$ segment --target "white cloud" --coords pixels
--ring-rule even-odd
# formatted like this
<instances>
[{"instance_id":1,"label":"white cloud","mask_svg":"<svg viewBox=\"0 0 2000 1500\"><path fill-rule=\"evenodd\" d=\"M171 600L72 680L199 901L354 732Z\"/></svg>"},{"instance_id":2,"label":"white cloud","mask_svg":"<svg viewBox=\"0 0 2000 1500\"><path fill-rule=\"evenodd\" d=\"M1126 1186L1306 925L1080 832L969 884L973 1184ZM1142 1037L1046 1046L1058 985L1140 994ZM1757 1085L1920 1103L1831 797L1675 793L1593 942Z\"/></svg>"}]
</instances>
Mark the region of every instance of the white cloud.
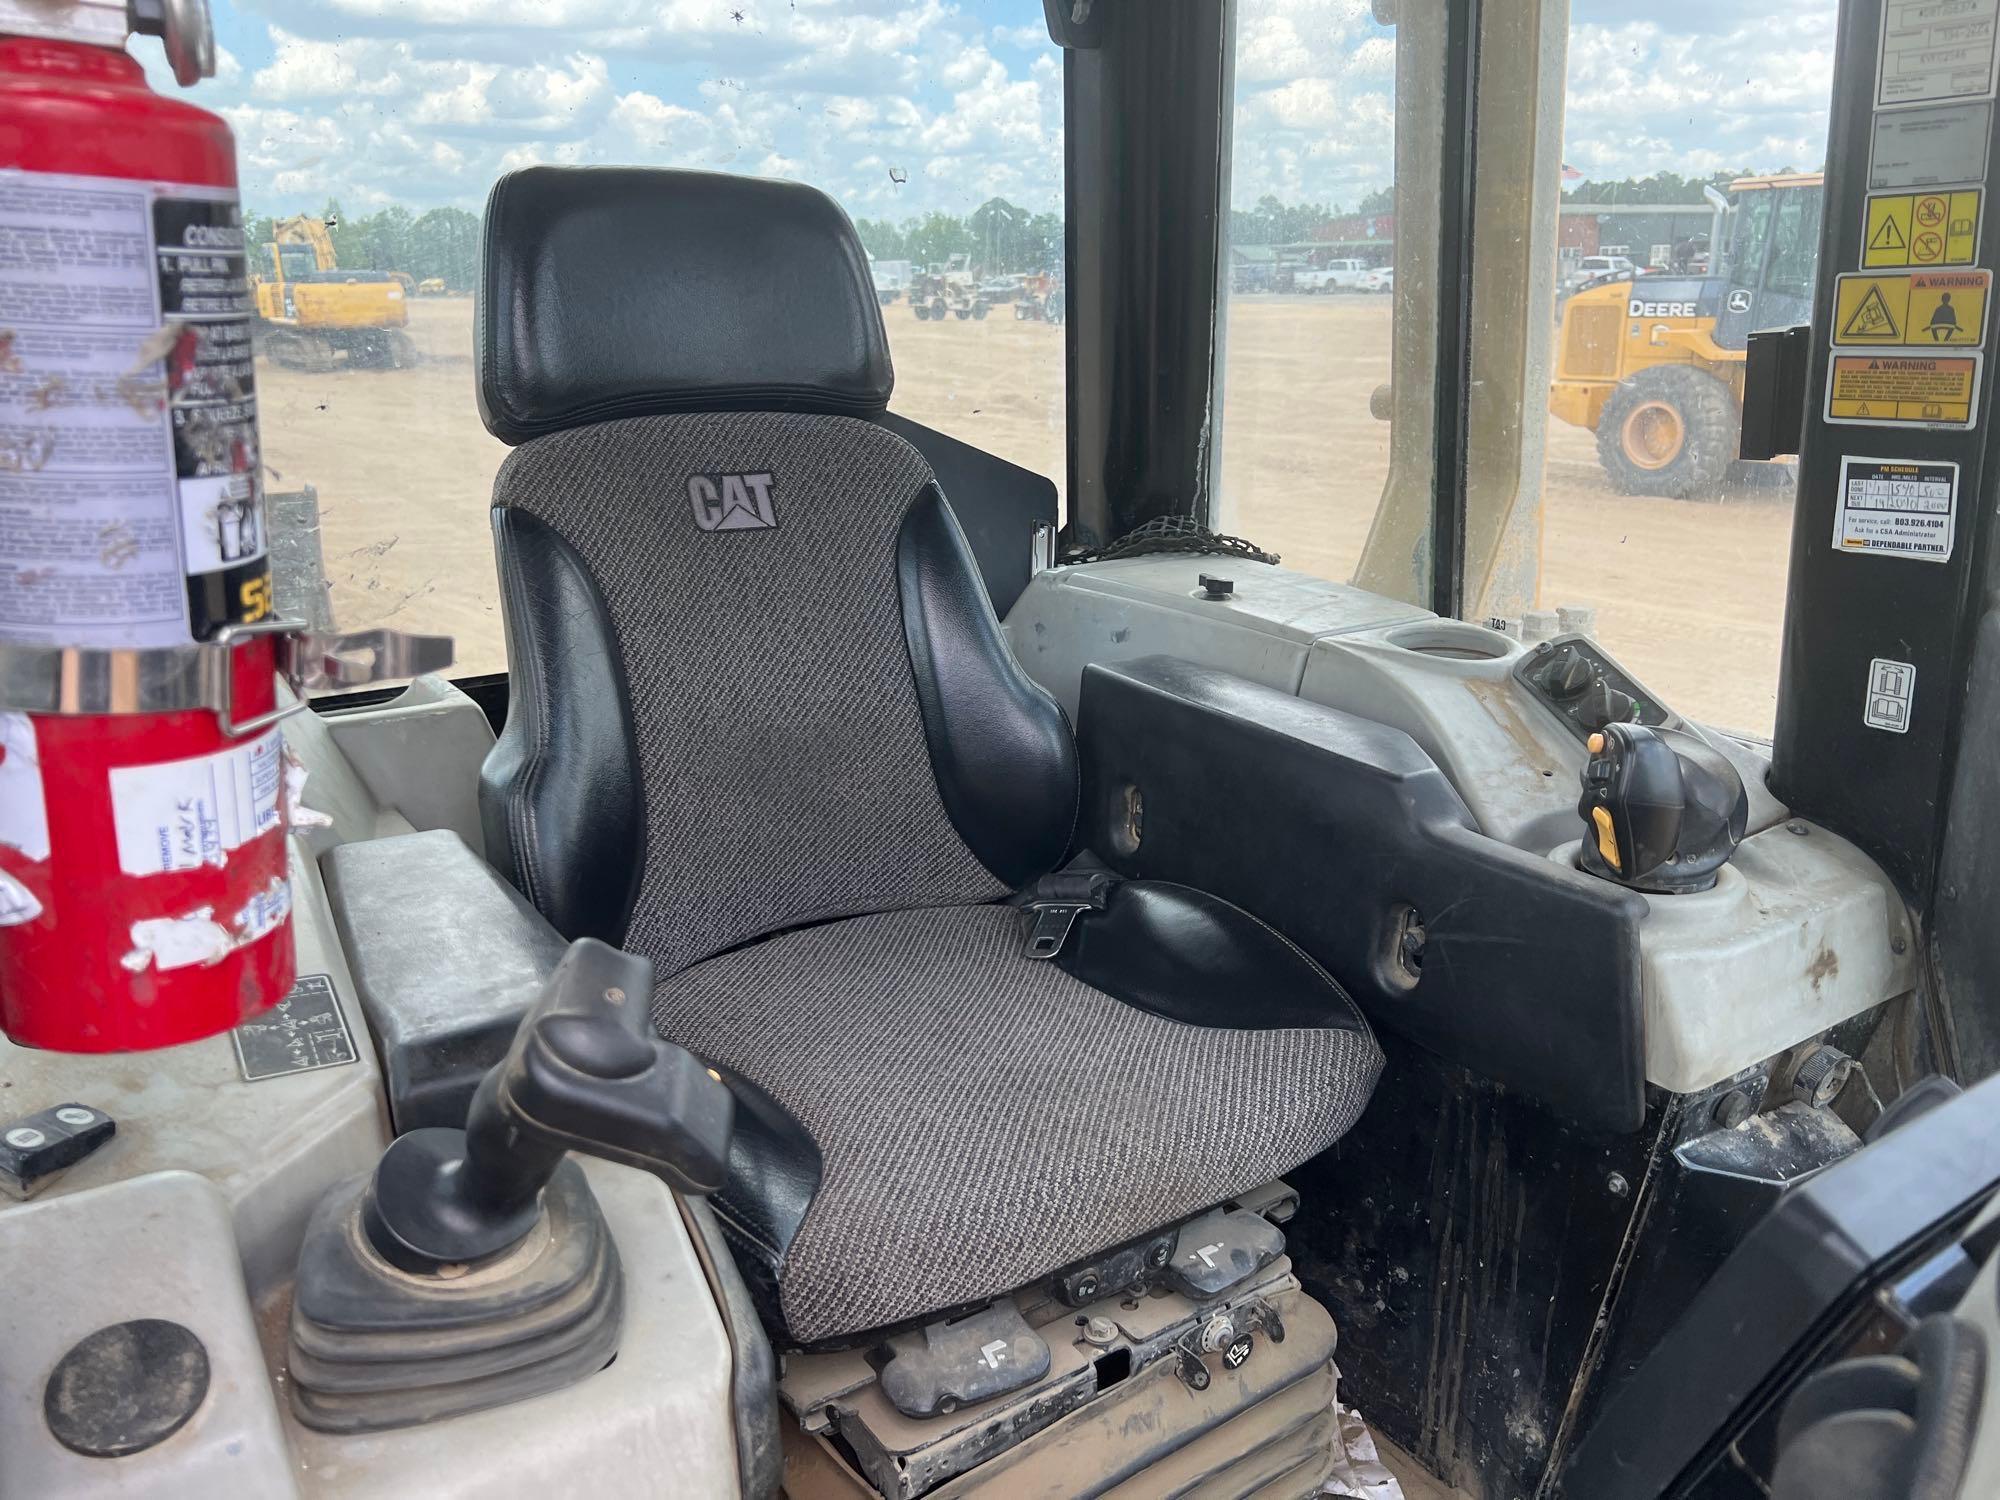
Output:
<instances>
[{"instance_id":1,"label":"white cloud","mask_svg":"<svg viewBox=\"0 0 2000 1500\"><path fill-rule=\"evenodd\" d=\"M221 11L227 51L218 77L194 97L224 107L242 136L245 184L254 208L298 211L337 194L345 204L478 205L496 173L528 160L636 162L796 174L830 188L857 215L902 217L940 207L961 213L999 192L1039 211L1061 208L1062 62L1031 11L1017 18L979 0L236 0ZM1834 0L1681 0L1668 11L1642 0L1575 0L1563 157L1592 176L1820 165L1831 72ZM1262 196L1352 205L1393 180L1397 30L1375 23L1373 0L1240 0L1232 197L1242 207Z\"/></svg>"},{"instance_id":2,"label":"white cloud","mask_svg":"<svg viewBox=\"0 0 2000 1500\"><path fill-rule=\"evenodd\" d=\"M990 33L991 38L998 44L1024 50L1032 50L1048 46L1050 42L1047 26L1038 22L1014 27L994 26Z\"/></svg>"},{"instance_id":3,"label":"white cloud","mask_svg":"<svg viewBox=\"0 0 2000 1500\"><path fill-rule=\"evenodd\" d=\"M1739 168L1820 167L1824 158L1835 23L1835 0L1681 0L1667 9L1646 0L1577 0L1569 43L1563 159L1592 177L1619 178L1669 170L1692 176ZM1285 201L1352 204L1393 181L1397 32L1375 25L1366 0L1242 0L1231 195L1238 208L1271 194Z\"/></svg>"}]
</instances>

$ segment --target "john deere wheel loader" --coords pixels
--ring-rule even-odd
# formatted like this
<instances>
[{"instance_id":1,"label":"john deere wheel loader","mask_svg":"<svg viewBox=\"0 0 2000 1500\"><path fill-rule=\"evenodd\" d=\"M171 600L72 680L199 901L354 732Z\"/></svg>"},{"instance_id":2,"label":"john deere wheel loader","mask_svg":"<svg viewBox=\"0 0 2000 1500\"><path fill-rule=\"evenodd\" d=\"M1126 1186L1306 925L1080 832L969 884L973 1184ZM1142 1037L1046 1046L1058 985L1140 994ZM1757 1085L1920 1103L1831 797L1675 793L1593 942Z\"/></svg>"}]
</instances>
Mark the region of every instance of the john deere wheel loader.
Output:
<instances>
[{"instance_id":1,"label":"john deere wheel loader","mask_svg":"<svg viewBox=\"0 0 2000 1500\"><path fill-rule=\"evenodd\" d=\"M1823 181L1819 173L1741 178L1730 185L1727 198L1714 194L1719 223L1710 243L1727 246L1716 274L1707 277L1643 276L1587 285L1565 304L1549 408L1554 417L1595 432L1601 464L1616 488L1626 494L1683 498L1714 493L1730 475L1737 451L1747 339L1751 330L1805 322L1809 315L1822 216Z\"/></svg>"},{"instance_id":2,"label":"john deere wheel loader","mask_svg":"<svg viewBox=\"0 0 2000 1500\"><path fill-rule=\"evenodd\" d=\"M270 265L255 287L261 348L278 366L305 371L326 371L337 367L406 368L416 362L416 348L406 331L409 278L398 273L340 269L326 222L302 216L278 222L269 251Z\"/></svg>"}]
</instances>

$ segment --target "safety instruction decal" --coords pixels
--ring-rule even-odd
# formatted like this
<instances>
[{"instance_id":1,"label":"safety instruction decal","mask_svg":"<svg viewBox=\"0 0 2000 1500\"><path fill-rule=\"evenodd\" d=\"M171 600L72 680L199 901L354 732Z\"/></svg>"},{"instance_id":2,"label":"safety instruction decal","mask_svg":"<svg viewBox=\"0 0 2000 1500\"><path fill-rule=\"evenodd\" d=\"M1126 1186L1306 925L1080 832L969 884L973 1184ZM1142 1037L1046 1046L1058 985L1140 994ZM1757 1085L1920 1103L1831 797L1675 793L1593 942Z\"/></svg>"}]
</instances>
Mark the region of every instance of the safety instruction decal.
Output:
<instances>
[{"instance_id":1,"label":"safety instruction decal","mask_svg":"<svg viewBox=\"0 0 2000 1500\"><path fill-rule=\"evenodd\" d=\"M1983 194L1982 188L1927 193L1873 194L1867 198L1862 261L1863 268L1884 268L1969 265L1975 260Z\"/></svg>"},{"instance_id":2,"label":"safety instruction decal","mask_svg":"<svg viewBox=\"0 0 2000 1500\"><path fill-rule=\"evenodd\" d=\"M2000 0L1884 0L1875 107L1879 108L1993 97L1995 90L1996 41L2000 41Z\"/></svg>"},{"instance_id":3,"label":"safety instruction decal","mask_svg":"<svg viewBox=\"0 0 2000 1500\"><path fill-rule=\"evenodd\" d=\"M1848 273L1838 276L1832 341L1835 346L1978 346L1983 342L1991 273L1983 269L1896 273Z\"/></svg>"},{"instance_id":4,"label":"safety instruction decal","mask_svg":"<svg viewBox=\"0 0 2000 1500\"><path fill-rule=\"evenodd\" d=\"M134 876L225 865L228 853L280 824L281 733L274 728L259 738L216 753L157 765L116 768L109 772L113 817L121 870Z\"/></svg>"},{"instance_id":5,"label":"safety instruction decal","mask_svg":"<svg viewBox=\"0 0 2000 1500\"><path fill-rule=\"evenodd\" d=\"M1976 352L1954 355L1933 355L1921 350L1900 349L1873 353L1835 352L1830 361L1823 416L1830 423L1948 428L1970 428L1978 389L1982 355Z\"/></svg>"},{"instance_id":6,"label":"safety instruction decal","mask_svg":"<svg viewBox=\"0 0 2000 1500\"><path fill-rule=\"evenodd\" d=\"M1868 727L1893 733L1907 733L1910 726L1916 670L1914 664L1888 659L1872 659L1869 669L1868 688L1864 711L1864 724Z\"/></svg>"},{"instance_id":7,"label":"safety instruction decal","mask_svg":"<svg viewBox=\"0 0 2000 1500\"><path fill-rule=\"evenodd\" d=\"M0 170L0 309L0 506L11 522L0 577L0 627L15 639L98 646L171 646L209 637L222 625L260 618L269 605L247 256L238 200L233 190L92 176Z\"/></svg>"},{"instance_id":8,"label":"safety instruction decal","mask_svg":"<svg viewBox=\"0 0 2000 1500\"><path fill-rule=\"evenodd\" d=\"M277 1006L240 1026L231 1033L240 1074L248 1083L357 1062L359 1055L330 977L323 974L298 975L292 990Z\"/></svg>"},{"instance_id":9,"label":"safety instruction decal","mask_svg":"<svg viewBox=\"0 0 2000 1500\"><path fill-rule=\"evenodd\" d=\"M1859 555L1899 557L1941 563L1949 561L1954 543L1959 466L1952 462L1843 456L1831 544L1839 551Z\"/></svg>"},{"instance_id":10,"label":"safety instruction decal","mask_svg":"<svg viewBox=\"0 0 2000 1500\"><path fill-rule=\"evenodd\" d=\"M1880 112L1874 116L1868 186L1870 191L1919 189L1978 183L1985 180L1992 121L1992 101Z\"/></svg>"}]
</instances>

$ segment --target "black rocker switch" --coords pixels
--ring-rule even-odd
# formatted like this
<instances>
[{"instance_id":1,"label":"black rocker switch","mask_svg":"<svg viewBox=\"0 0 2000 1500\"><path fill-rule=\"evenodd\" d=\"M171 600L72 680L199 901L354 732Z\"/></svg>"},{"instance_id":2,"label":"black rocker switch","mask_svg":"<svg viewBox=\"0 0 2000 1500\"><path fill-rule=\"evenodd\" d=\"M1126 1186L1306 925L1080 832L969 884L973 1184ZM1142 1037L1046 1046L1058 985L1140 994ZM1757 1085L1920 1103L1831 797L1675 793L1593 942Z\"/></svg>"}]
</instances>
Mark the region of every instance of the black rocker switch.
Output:
<instances>
[{"instance_id":1,"label":"black rocker switch","mask_svg":"<svg viewBox=\"0 0 2000 1500\"><path fill-rule=\"evenodd\" d=\"M1709 889L1743 838L1747 827L1748 797L1739 773L1726 758L1695 736L1633 723L1610 723L1589 736L1578 812L1586 823L1580 864L1587 872L1646 892L1679 893Z\"/></svg>"},{"instance_id":2,"label":"black rocker switch","mask_svg":"<svg viewBox=\"0 0 2000 1500\"><path fill-rule=\"evenodd\" d=\"M712 1192L724 1179L735 1104L727 1088L690 1053L653 1035L648 1014L652 990L651 963L587 937L573 943L517 1031L509 1053L481 1080L463 1130L424 1128L396 1138L378 1165L363 1208L363 1223L376 1250L394 1264L416 1272L483 1259L520 1242L536 1224L543 1190L570 1149L654 1172L685 1193Z\"/></svg>"}]
</instances>

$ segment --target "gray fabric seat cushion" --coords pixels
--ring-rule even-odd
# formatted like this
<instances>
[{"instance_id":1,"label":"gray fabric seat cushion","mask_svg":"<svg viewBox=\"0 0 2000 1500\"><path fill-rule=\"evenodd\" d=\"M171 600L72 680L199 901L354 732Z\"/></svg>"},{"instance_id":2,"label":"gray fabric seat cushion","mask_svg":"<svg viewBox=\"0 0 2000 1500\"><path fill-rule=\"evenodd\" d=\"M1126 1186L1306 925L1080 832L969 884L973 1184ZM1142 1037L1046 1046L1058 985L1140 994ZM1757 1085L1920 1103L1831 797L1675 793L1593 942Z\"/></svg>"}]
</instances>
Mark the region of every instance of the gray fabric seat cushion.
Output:
<instances>
[{"instance_id":1,"label":"gray fabric seat cushion","mask_svg":"<svg viewBox=\"0 0 2000 1500\"><path fill-rule=\"evenodd\" d=\"M707 960L657 986L653 1014L662 1035L762 1086L813 1135L822 1153L822 1179L777 1280L787 1327L797 1342L823 1341L1014 1290L1054 1270L1271 1179L1331 1145L1361 1113L1380 1067L1380 1053L1361 1022L1262 1031L1190 1025L1129 1006L1050 964L1023 957L1023 913L991 905L896 911L796 930ZM1231 1015L1229 996L1217 997L1218 1016Z\"/></svg>"}]
</instances>

